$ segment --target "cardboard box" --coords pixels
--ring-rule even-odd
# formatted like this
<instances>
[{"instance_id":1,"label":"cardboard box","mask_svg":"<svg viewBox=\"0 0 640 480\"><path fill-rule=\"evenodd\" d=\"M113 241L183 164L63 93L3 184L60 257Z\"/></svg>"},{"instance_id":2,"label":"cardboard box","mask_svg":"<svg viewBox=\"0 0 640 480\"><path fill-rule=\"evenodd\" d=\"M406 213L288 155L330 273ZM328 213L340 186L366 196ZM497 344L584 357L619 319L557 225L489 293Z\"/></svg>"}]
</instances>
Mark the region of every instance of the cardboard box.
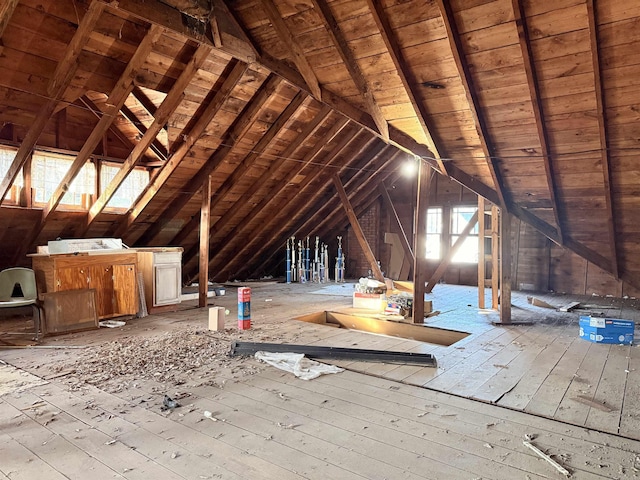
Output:
<instances>
[{"instance_id":1,"label":"cardboard box","mask_svg":"<svg viewBox=\"0 0 640 480\"><path fill-rule=\"evenodd\" d=\"M628 345L633 343L635 323L634 321L619 319L591 317L592 316L580 316L579 323L580 328L579 332L580 338L596 343L615 344L623 344Z\"/></svg>"},{"instance_id":2,"label":"cardboard box","mask_svg":"<svg viewBox=\"0 0 640 480\"><path fill-rule=\"evenodd\" d=\"M209 330L218 331L224 331L225 325L225 320L226 316L224 307L211 307L209 310L209 317L208 326Z\"/></svg>"},{"instance_id":3,"label":"cardboard box","mask_svg":"<svg viewBox=\"0 0 640 480\"><path fill-rule=\"evenodd\" d=\"M387 304L386 295L384 294L375 294L371 293L353 292L353 308L356 308L370 310L381 312L386 308Z\"/></svg>"}]
</instances>

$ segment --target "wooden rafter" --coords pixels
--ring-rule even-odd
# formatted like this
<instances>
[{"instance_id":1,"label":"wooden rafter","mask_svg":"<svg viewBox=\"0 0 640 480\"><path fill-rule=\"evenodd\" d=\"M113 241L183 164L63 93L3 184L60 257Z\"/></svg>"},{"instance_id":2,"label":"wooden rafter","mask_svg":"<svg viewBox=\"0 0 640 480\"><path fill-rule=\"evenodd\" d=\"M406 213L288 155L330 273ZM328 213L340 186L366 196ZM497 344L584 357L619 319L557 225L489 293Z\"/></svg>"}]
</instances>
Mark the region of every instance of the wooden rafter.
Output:
<instances>
[{"instance_id":1,"label":"wooden rafter","mask_svg":"<svg viewBox=\"0 0 640 480\"><path fill-rule=\"evenodd\" d=\"M262 136L258 142L238 165L234 170L216 190L215 195L211 202L211 211L213 211L241 178L245 176L248 171L259 157L287 124L303 104L306 98L306 94L299 92L276 120ZM161 230L156 228L157 222L145 233L145 238L138 241L152 242L155 237L159 234ZM163 220L171 216L174 212L170 210L162 215ZM189 221L182 230L192 228ZM212 229L217 227L213 226Z\"/></svg>"},{"instance_id":2,"label":"wooden rafter","mask_svg":"<svg viewBox=\"0 0 640 480\"><path fill-rule=\"evenodd\" d=\"M323 23L343 61L344 65L364 100L366 106L369 113L373 119L382 138L387 142L389 141L389 131L388 124L375 100L372 89L370 85L358 64L357 60L341 31L337 21L334 16L326 0L312 0L313 7Z\"/></svg>"},{"instance_id":3,"label":"wooden rafter","mask_svg":"<svg viewBox=\"0 0 640 480\"><path fill-rule=\"evenodd\" d=\"M263 106L267 103L282 81L278 77L270 76L261 87L227 131L222 142L196 174L187 183L181 190L182 193L177 196L159 216L157 220L149 227L137 241L137 245L147 245L173 217L185 207L190 200L199 190L204 180L217 169L250 129L262 110Z\"/></svg>"},{"instance_id":4,"label":"wooden rafter","mask_svg":"<svg viewBox=\"0 0 640 480\"><path fill-rule=\"evenodd\" d=\"M434 130L429 121L430 117L426 106L417 96L414 89L417 82L411 70L408 66L402 51L399 46L398 40L391 26L381 3L377 0L367 0L367 4L386 46L388 52L391 57L401 82L418 120L427 139L429 148L433 151L436 160L440 169L440 173L446 175L447 173L445 164L441 158L442 153L438 147L439 142L437 142L432 133Z\"/></svg>"},{"instance_id":5,"label":"wooden rafter","mask_svg":"<svg viewBox=\"0 0 640 480\"><path fill-rule=\"evenodd\" d=\"M611 163L609 154L610 148L607 127L607 113L604 87L602 83L602 70L600 62L600 57L597 12L595 0L587 0L587 6L590 34L591 53L594 72L595 91L599 132L601 148L601 159L603 174L608 226L611 263L611 272L617 280L619 276L619 265L616 241L617 237L616 232L614 209L614 196L611 178L612 174Z\"/></svg>"},{"instance_id":6,"label":"wooden rafter","mask_svg":"<svg viewBox=\"0 0 640 480\"><path fill-rule=\"evenodd\" d=\"M129 174L134 168L155 139L160 131L181 102L184 96L184 91L204 63L210 52L210 47L202 44L193 55L156 112L153 121L140 140L135 146L111 182L105 187L99 197L90 208L86 218L85 232L106 206L109 201Z\"/></svg>"},{"instance_id":7,"label":"wooden rafter","mask_svg":"<svg viewBox=\"0 0 640 480\"><path fill-rule=\"evenodd\" d=\"M332 178L333 183L340 198L341 202L357 240L367 259L374 277L379 281L384 283L384 277L373 252L370 247L356 215L350 202L347 194L341 182L339 175L335 173Z\"/></svg>"},{"instance_id":8,"label":"wooden rafter","mask_svg":"<svg viewBox=\"0 0 640 480\"><path fill-rule=\"evenodd\" d=\"M223 0L212 0L212 16L215 17L217 26L219 30L220 40L222 44L219 48L224 48L224 43L230 40L229 34L225 39L222 32L231 32L247 44L253 53L253 61L260 55L258 49L250 37L237 19L233 11L230 10Z\"/></svg>"},{"instance_id":9,"label":"wooden rafter","mask_svg":"<svg viewBox=\"0 0 640 480\"><path fill-rule=\"evenodd\" d=\"M99 120L103 113L101 108L85 95L83 95L77 100ZM118 127L112 124L109 128L109 131L124 145L132 147L133 143ZM62 110L62 112L66 110Z\"/></svg>"},{"instance_id":10,"label":"wooden rafter","mask_svg":"<svg viewBox=\"0 0 640 480\"><path fill-rule=\"evenodd\" d=\"M216 231L219 231L226 226L231 219L241 207L247 203L251 203L257 192L272 180L272 176L285 164L306 139L314 133L328 116L330 109L325 105L312 121L308 123L305 127L278 157L271 163L269 167L242 195L215 223ZM192 231L191 225L192 221L189 221L169 243L171 245L181 245ZM273 187L270 194L274 194Z\"/></svg>"},{"instance_id":11,"label":"wooden rafter","mask_svg":"<svg viewBox=\"0 0 640 480\"><path fill-rule=\"evenodd\" d=\"M306 83L312 94L316 99L321 100L322 95L317 78L312 68L308 62L301 48L282 18L273 0L261 0L260 2L278 36L286 46L293 61Z\"/></svg>"},{"instance_id":12,"label":"wooden rafter","mask_svg":"<svg viewBox=\"0 0 640 480\"><path fill-rule=\"evenodd\" d=\"M120 112L127 122L137 130L139 135L145 135L148 129L140 120L136 115L127 105L123 105ZM168 156L167 148L155 137L150 145L149 149L158 160L162 161L166 161Z\"/></svg>"},{"instance_id":13,"label":"wooden rafter","mask_svg":"<svg viewBox=\"0 0 640 480\"><path fill-rule=\"evenodd\" d=\"M41 223L44 224L51 213L56 209L70 185L91 155L105 133L109 128L133 88L133 81L139 70L145 62L154 45L162 33L162 29L156 26L152 26L129 62L106 100L107 108L87 139L70 168L52 195L48 203L43 210Z\"/></svg>"},{"instance_id":14,"label":"wooden rafter","mask_svg":"<svg viewBox=\"0 0 640 480\"><path fill-rule=\"evenodd\" d=\"M436 0L442 16L447 33L447 39L465 91L467 102L475 124L482 150L494 184L495 190L499 197L498 204L504 207L509 203L502 178L490 139L487 127L482 113L471 73L465 57L464 51L452 8L448 0Z\"/></svg>"},{"instance_id":15,"label":"wooden rafter","mask_svg":"<svg viewBox=\"0 0 640 480\"><path fill-rule=\"evenodd\" d=\"M225 268L232 259L250 248L256 248L255 239L242 246L238 251L230 252L229 240L239 235L243 235L250 239L255 233L255 229L249 232L249 220L256 218L268 208L272 211L279 212L263 225L265 232L270 225L272 229L269 233L274 238L278 238L285 228L284 221L278 221L283 218L289 219L297 206L295 199L297 195L302 193L312 180L323 171L332 166L342 151L356 139L359 132L354 135L341 135L337 144L333 146L331 150L323 155L324 161L323 165L317 167L296 186L296 195L285 195L284 189L288 186L291 180L305 169L302 162L280 182L276 190L277 194L265 196L258 206L254 209L256 213L251 212L221 241L216 242L219 254L212 259L212 265L220 268L215 278L222 278L227 272ZM323 144L305 156L305 164L310 164L323 150L326 143L319 142ZM334 134L343 130L347 123L346 119L339 129L335 128ZM260 254L266 246L262 245L253 251ZM222 255L226 250L226 254Z\"/></svg>"},{"instance_id":16,"label":"wooden rafter","mask_svg":"<svg viewBox=\"0 0 640 480\"><path fill-rule=\"evenodd\" d=\"M188 131L183 131L180 136L183 140L171 154L169 159L137 199L115 231L115 236L123 236L131 226L182 161L193 146L203 134L211 121L227 100L238 83L247 70L248 66L245 62L232 61L230 65L231 69L220 87L214 94L211 100L198 115Z\"/></svg>"},{"instance_id":17,"label":"wooden rafter","mask_svg":"<svg viewBox=\"0 0 640 480\"><path fill-rule=\"evenodd\" d=\"M564 216L558 200L558 189L556 184L551 154L549 146L549 138L545 123L544 110L539 90L537 76L528 31L524 7L519 0L512 0L512 6L514 14L514 18L518 31L519 43L526 75L529 92L533 109L537 131L544 163L546 178L560 242L563 243L563 230L562 228Z\"/></svg>"},{"instance_id":18,"label":"wooden rafter","mask_svg":"<svg viewBox=\"0 0 640 480\"><path fill-rule=\"evenodd\" d=\"M251 219L256 218L277 200L279 200L283 191L285 190L292 180L314 161L325 146L345 128L348 123L346 119L340 119L331 128L297 164L270 190L270 194L265 196L248 214L244 216L228 234L222 240L215 243L214 248L218 254L215 259L211 259L220 265L220 259L225 258L220 255L231 242L235 238L241 235L246 235L246 231L250 223ZM329 163L354 137L344 136L338 144L327 155ZM233 214L233 210L228 214L224 215L230 219ZM185 258L189 261L190 255L185 253ZM281 209L273 207L273 211L281 211ZM216 224L216 228L219 228L220 219Z\"/></svg>"},{"instance_id":19,"label":"wooden rafter","mask_svg":"<svg viewBox=\"0 0 640 480\"><path fill-rule=\"evenodd\" d=\"M0 185L0 206L16 177L29 157L47 123L58 106L67 87L71 82L78 66L77 60L88 38L105 7L104 3L96 1L92 3L79 25L65 52L64 56L58 65L53 76L48 83L47 89L50 99L45 102L38 112L22 142L10 167Z\"/></svg>"}]
</instances>

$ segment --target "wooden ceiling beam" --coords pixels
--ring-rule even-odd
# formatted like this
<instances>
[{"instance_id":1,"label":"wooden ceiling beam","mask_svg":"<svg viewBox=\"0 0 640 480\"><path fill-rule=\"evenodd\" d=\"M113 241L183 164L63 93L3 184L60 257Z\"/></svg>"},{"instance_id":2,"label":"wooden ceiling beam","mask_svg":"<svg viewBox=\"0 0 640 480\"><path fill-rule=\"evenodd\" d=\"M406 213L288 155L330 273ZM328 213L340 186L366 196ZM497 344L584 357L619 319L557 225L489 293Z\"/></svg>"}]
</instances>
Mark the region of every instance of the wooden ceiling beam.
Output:
<instances>
[{"instance_id":1,"label":"wooden ceiling beam","mask_svg":"<svg viewBox=\"0 0 640 480\"><path fill-rule=\"evenodd\" d=\"M346 118L343 122L337 122L326 137L327 142L319 142L314 150L305 156L305 161L301 162L287 177L282 179L272 195L266 195L255 209L259 214L266 211L277 212L274 216L264 222L261 228L265 230L271 227L270 234L275 238L281 233L286 222L279 219L284 218L288 219L298 205L295 199L320 173L333 164L347 146L353 144L360 134L361 130L352 135L342 135L338 141L329 152L321 156L326 159L324 164L313 169L313 173L309 173L295 188L295 195L291 190L290 183L295 177L310 166L331 140L327 137L331 134L333 139L337 134L343 131L347 124ZM246 220L259 217L250 213L237 223L235 228L225 236L223 240L216 243L218 255L214 256L211 261L213 266L219 267L215 278L220 278L227 273L224 268L239 254L255 246L255 241L248 242L238 250L230 251L231 240L240 235L250 239L255 235L256 229L249 231L249 224ZM290 188L290 195L285 195L285 188Z\"/></svg>"},{"instance_id":2,"label":"wooden ceiling beam","mask_svg":"<svg viewBox=\"0 0 640 480\"><path fill-rule=\"evenodd\" d=\"M38 112L22 142L10 167L0 185L0 206L4 200L7 193L24 164L30 156L37 141L49 120L60 103L66 89L71 82L78 66L77 60L81 52L105 7L104 3L97 1L92 3L79 25L64 54L47 86L47 91L50 98L43 105Z\"/></svg>"},{"instance_id":3,"label":"wooden ceiling beam","mask_svg":"<svg viewBox=\"0 0 640 480\"><path fill-rule=\"evenodd\" d=\"M183 100L185 90L206 60L211 50L208 45L200 45L156 111L153 121L140 140L135 146L117 173L90 208L85 222L83 234L87 231L95 219L104 209L112 197L152 144L171 116Z\"/></svg>"},{"instance_id":4,"label":"wooden ceiling beam","mask_svg":"<svg viewBox=\"0 0 640 480\"><path fill-rule=\"evenodd\" d=\"M615 197L611 179L612 173L610 155L610 146L607 128L607 112L604 87L602 81L602 69L600 61L600 55L597 12L595 0L587 0L587 5L592 62L593 64L598 125L601 148L601 158L604 186L607 217L607 226L609 234L609 239L611 263L611 272L617 280L620 276L617 243L617 237L615 217Z\"/></svg>"},{"instance_id":5,"label":"wooden ceiling beam","mask_svg":"<svg viewBox=\"0 0 640 480\"><path fill-rule=\"evenodd\" d=\"M179 137L184 140L169 154L169 159L149 183L115 229L113 234L118 237L124 236L145 208L183 160L192 147L201 137L210 123L225 103L248 68L247 64L240 61L232 60L223 75L224 80L221 86L215 85L208 96L212 97L201 112L197 113L191 126L184 130Z\"/></svg>"},{"instance_id":6,"label":"wooden ceiling beam","mask_svg":"<svg viewBox=\"0 0 640 480\"><path fill-rule=\"evenodd\" d=\"M388 143L389 141L389 129L388 124L375 100L371 86L365 77L352 51L340 29L339 25L330 8L326 0L311 0L315 10L324 25L326 30L330 36L334 45L343 61L345 67L363 99L369 113L373 119L382 138Z\"/></svg>"},{"instance_id":7,"label":"wooden ceiling beam","mask_svg":"<svg viewBox=\"0 0 640 480\"><path fill-rule=\"evenodd\" d=\"M246 156L235 168L234 170L215 191L210 203L210 209L212 213L218 205L231 190L241 178L245 176L248 171L259 157L278 135L304 103L307 96L304 92L299 92ZM152 243L157 236L161 232L161 228L158 228L159 222L156 222L145 234L144 238L139 239L139 243ZM173 218L179 211L170 211L162 215L163 221ZM180 231L193 228L193 222L198 220L196 215ZM214 223L210 229L213 233L217 228Z\"/></svg>"},{"instance_id":8,"label":"wooden ceiling beam","mask_svg":"<svg viewBox=\"0 0 640 480\"><path fill-rule=\"evenodd\" d=\"M285 44L292 60L305 81L312 94L316 99L321 100L322 96L318 80L312 68L308 62L301 47L294 37L282 18L280 13L272 0L260 0L260 4L266 13L273 27L281 41Z\"/></svg>"},{"instance_id":9,"label":"wooden ceiling beam","mask_svg":"<svg viewBox=\"0 0 640 480\"><path fill-rule=\"evenodd\" d=\"M382 5L378 0L366 0L370 11L379 30L388 52L391 57L398 75L416 116L428 141L428 146L432 151L438 164L441 174L447 175L445 163L441 159L442 153L438 147L441 142L437 142L433 134L434 129L429 120L430 116L426 106L418 97L415 92L416 79L408 65L401 49L400 49L398 40L392 28Z\"/></svg>"},{"instance_id":10,"label":"wooden ceiling beam","mask_svg":"<svg viewBox=\"0 0 640 480\"><path fill-rule=\"evenodd\" d=\"M226 132L220 144L196 174L180 190L176 196L135 243L137 245L146 245L179 212L183 209L190 200L201 188L205 179L217 169L250 129L267 103L280 85L281 79L275 75L270 75Z\"/></svg>"},{"instance_id":11,"label":"wooden ceiling beam","mask_svg":"<svg viewBox=\"0 0 640 480\"><path fill-rule=\"evenodd\" d=\"M148 129L131 109L124 104L120 111L121 114L127 122L137 130L139 135L144 136ZM157 159L163 162L167 161L168 154L167 150L163 144L155 137L149 146L149 149Z\"/></svg>"},{"instance_id":12,"label":"wooden ceiling beam","mask_svg":"<svg viewBox=\"0 0 640 480\"><path fill-rule=\"evenodd\" d=\"M534 114L535 122L542 153L548 189L557 227L559 242L563 242L563 222L564 216L558 200L558 193L550 149L549 138L545 123L544 110L539 90L539 85L529 37L524 7L519 0L512 0L512 6L519 39L519 43L526 75L528 87Z\"/></svg>"},{"instance_id":13,"label":"wooden ceiling beam","mask_svg":"<svg viewBox=\"0 0 640 480\"><path fill-rule=\"evenodd\" d=\"M439 9L446 29L448 42L464 88L468 106L472 115L483 153L493 181L495 190L500 198L497 204L505 208L510 203L498 164L494 154L495 150L491 144L488 129L481 110L480 104L474 84L472 75L466 60L461 38L457 26L454 13L450 4L447 0L436 0Z\"/></svg>"},{"instance_id":14,"label":"wooden ceiling beam","mask_svg":"<svg viewBox=\"0 0 640 480\"><path fill-rule=\"evenodd\" d=\"M289 162L291 158L297 150L320 126L328 116L330 112L329 107L323 106L318 114L305 127L278 157L271 163L269 167L241 196L215 223L215 228L218 232L227 225L229 221L233 218L242 206L251 202L259 190L272 180L277 171L281 169L285 163ZM180 231L169 243L169 245L181 245L193 231L192 227L194 218L184 227ZM272 187L271 194L277 193ZM254 213L255 209L251 212Z\"/></svg>"},{"instance_id":15,"label":"wooden ceiling beam","mask_svg":"<svg viewBox=\"0 0 640 480\"><path fill-rule=\"evenodd\" d=\"M19 1L20 0L3 0L3 2L0 6L0 53L2 53L3 48L3 44L2 39L4 32L8 24Z\"/></svg>"}]
</instances>

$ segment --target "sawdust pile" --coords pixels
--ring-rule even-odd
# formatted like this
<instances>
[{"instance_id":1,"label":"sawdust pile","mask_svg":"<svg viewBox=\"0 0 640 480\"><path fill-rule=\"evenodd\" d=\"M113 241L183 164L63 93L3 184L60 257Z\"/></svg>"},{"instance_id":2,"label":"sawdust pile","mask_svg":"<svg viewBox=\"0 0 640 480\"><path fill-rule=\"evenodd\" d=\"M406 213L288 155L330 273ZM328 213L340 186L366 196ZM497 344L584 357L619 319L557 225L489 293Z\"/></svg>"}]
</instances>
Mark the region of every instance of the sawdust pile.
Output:
<instances>
[{"instance_id":1,"label":"sawdust pile","mask_svg":"<svg viewBox=\"0 0 640 480\"><path fill-rule=\"evenodd\" d=\"M228 368L241 361L227 357L230 347L230 335L224 332L212 332L194 328L189 328L152 337L142 338L134 336L127 337L85 350L80 356L68 363L63 362L56 367L61 371L69 371L76 381L89 383L97 386L112 380L153 380L157 382L170 382L176 385L184 384L186 380L204 376L222 368Z\"/></svg>"}]
</instances>

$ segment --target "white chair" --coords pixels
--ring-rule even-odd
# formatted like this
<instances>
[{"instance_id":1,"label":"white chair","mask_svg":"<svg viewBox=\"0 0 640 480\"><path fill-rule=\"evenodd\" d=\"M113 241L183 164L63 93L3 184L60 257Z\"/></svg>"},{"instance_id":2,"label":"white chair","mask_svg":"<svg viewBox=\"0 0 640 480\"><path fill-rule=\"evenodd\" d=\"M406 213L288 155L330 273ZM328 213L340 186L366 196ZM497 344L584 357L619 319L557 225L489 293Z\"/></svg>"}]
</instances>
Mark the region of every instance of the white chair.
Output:
<instances>
[{"instance_id":1,"label":"white chair","mask_svg":"<svg viewBox=\"0 0 640 480\"><path fill-rule=\"evenodd\" d=\"M35 274L33 270L21 267L15 267L0 271L0 308L15 308L19 307L32 306L36 336L36 340L39 340L41 332L41 308L38 301ZM17 289L18 285L23 296L12 296Z\"/></svg>"}]
</instances>

